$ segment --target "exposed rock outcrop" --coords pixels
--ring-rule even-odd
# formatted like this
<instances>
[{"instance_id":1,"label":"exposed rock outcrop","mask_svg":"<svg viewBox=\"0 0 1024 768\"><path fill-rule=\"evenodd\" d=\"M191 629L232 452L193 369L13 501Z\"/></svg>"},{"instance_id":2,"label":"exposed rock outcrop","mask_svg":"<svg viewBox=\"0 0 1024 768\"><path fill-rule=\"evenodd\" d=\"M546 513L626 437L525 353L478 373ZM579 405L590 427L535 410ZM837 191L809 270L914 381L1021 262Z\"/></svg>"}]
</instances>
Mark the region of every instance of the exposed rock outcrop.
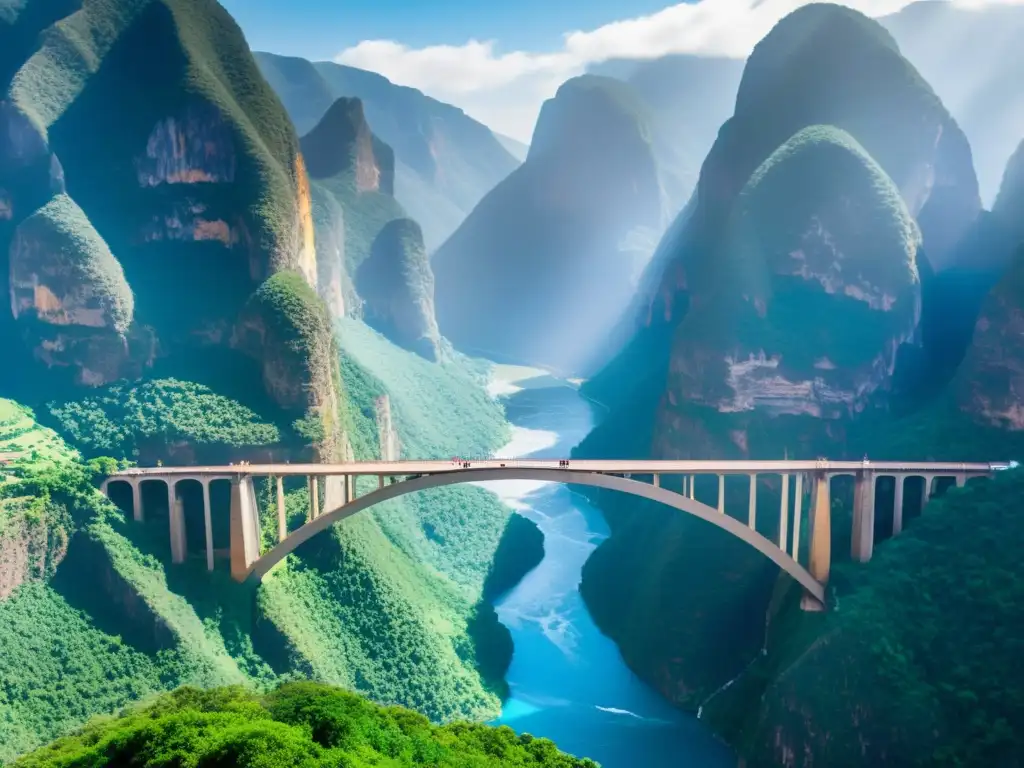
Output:
<instances>
[{"instance_id":1,"label":"exposed rock outcrop","mask_svg":"<svg viewBox=\"0 0 1024 768\"><path fill-rule=\"evenodd\" d=\"M361 100L353 98L338 98L313 130L302 138L301 146L312 178L323 179L342 175L351 176L358 192L379 191L389 195L394 194L394 153L388 146L374 136L366 122Z\"/></svg>"},{"instance_id":2,"label":"exposed rock outcrop","mask_svg":"<svg viewBox=\"0 0 1024 768\"><path fill-rule=\"evenodd\" d=\"M434 255L432 263L437 279L438 321L442 332L456 347L513 361L552 365L565 372L583 369L633 294L638 274L655 246L654 239L663 226L662 194L645 107L626 83L591 75L568 80L542 108L526 162L486 196L459 229Z\"/></svg>"},{"instance_id":3,"label":"exposed rock outcrop","mask_svg":"<svg viewBox=\"0 0 1024 768\"><path fill-rule=\"evenodd\" d=\"M920 287L916 266L919 233L896 189L884 172L849 135L835 128L816 126L800 131L761 164L737 199L728 237L714 261L716 291L695 300L683 324L670 371L667 408L675 404L701 405L723 414L757 410L765 416L792 415L837 418L860 412L875 393L888 387L899 346L913 338L920 315ZM662 432L656 440L666 450L685 442L684 436ZM672 421L667 412L658 421L664 426Z\"/></svg>"},{"instance_id":4,"label":"exposed rock outcrop","mask_svg":"<svg viewBox=\"0 0 1024 768\"><path fill-rule=\"evenodd\" d=\"M343 273L354 275L360 264L369 256L374 240L389 221L405 217L405 212L394 199L395 163L393 150L370 131L359 99L340 98L334 103L314 129L301 140L302 150L317 194L319 213L316 224L321 237L334 239L339 229L345 236L340 248ZM357 313L359 304L351 294L345 299L346 310ZM331 211L336 207L344 212L344 220L341 226ZM332 198L336 206L332 206L323 199L325 195Z\"/></svg>"},{"instance_id":5,"label":"exposed rock outcrop","mask_svg":"<svg viewBox=\"0 0 1024 768\"><path fill-rule=\"evenodd\" d=\"M38 364L72 370L77 384L98 385L119 377L138 377L156 357L192 359L198 347L230 344L233 327L254 290L280 270L295 270L313 287L319 282L313 227L313 201L298 139L283 108L260 75L239 27L214 0L163 0L133 4L131 9L94 0L49 2L30 0L0 19L0 40L21 31L32 44L6 48L0 56L10 76L0 83L0 285L12 308L0 321L0 344L23 380L50 381ZM131 113L109 108L115 96ZM225 354L225 368L241 358Z\"/></svg>"},{"instance_id":6,"label":"exposed rock outcrop","mask_svg":"<svg viewBox=\"0 0 1024 768\"><path fill-rule=\"evenodd\" d=\"M960 409L982 424L1013 431L1024 431L1024 247L1022 247L1005 275L982 303L971 344L957 372L953 387Z\"/></svg>"},{"instance_id":7,"label":"exposed rock outcrop","mask_svg":"<svg viewBox=\"0 0 1024 768\"><path fill-rule=\"evenodd\" d=\"M434 312L434 276L424 248L421 230L416 222L406 219L398 219L387 224L375 240L370 257L358 268L356 287L364 302L363 313L365 321L398 345L411 350L432 362L441 358L440 336Z\"/></svg>"},{"instance_id":8,"label":"exposed rock outcrop","mask_svg":"<svg viewBox=\"0 0 1024 768\"><path fill-rule=\"evenodd\" d=\"M1004 172L1001 186L993 207L993 214L997 216L1010 233L1013 239L1019 242L1024 242L1024 142L1022 142L1009 161Z\"/></svg>"}]
</instances>

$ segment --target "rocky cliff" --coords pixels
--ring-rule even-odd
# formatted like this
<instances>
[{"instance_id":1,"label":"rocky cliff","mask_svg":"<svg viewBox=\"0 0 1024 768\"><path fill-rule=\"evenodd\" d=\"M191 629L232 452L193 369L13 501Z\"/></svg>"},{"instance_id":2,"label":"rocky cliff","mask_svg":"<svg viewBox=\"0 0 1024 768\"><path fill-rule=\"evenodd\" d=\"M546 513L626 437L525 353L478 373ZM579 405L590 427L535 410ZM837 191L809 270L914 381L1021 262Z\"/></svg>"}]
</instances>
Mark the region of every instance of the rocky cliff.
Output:
<instances>
[{"instance_id":1,"label":"rocky cliff","mask_svg":"<svg viewBox=\"0 0 1024 768\"><path fill-rule=\"evenodd\" d=\"M490 130L455 107L432 99L416 89L395 85L379 74L329 62L317 62L256 52L257 64L290 113L300 134L308 132L322 119L335 99L342 97L359 99L364 106L369 127L395 151L395 197L408 214L422 225L427 252L432 252L459 226L485 194L519 165L519 161L510 154Z\"/></svg>"},{"instance_id":2,"label":"rocky cliff","mask_svg":"<svg viewBox=\"0 0 1024 768\"><path fill-rule=\"evenodd\" d=\"M343 221L329 214L320 220L320 236L331 239L339 229L344 235L341 251L344 271L350 278L369 255L374 240L388 222L405 216L405 212L394 198L395 162L393 150L373 134L365 119L362 103L358 99L338 98L314 129L300 140L302 149L318 198L329 197L344 212ZM349 312L358 312L358 302L350 301L345 304Z\"/></svg>"},{"instance_id":3,"label":"rocky cliff","mask_svg":"<svg viewBox=\"0 0 1024 768\"><path fill-rule=\"evenodd\" d=\"M1024 241L1024 142L1022 142L1009 160L1003 174L1001 186L993 207L993 212L1010 232L1012 238L1017 241Z\"/></svg>"},{"instance_id":4,"label":"rocky cliff","mask_svg":"<svg viewBox=\"0 0 1024 768\"><path fill-rule=\"evenodd\" d=\"M694 197L664 238L650 266L649 292L638 309L639 331L617 359L585 386L593 398L610 406L610 414L573 455L621 455L624 449L656 458L694 457L755 458L838 456L851 450L847 432L861 419L889 406L899 363L919 342L923 297L921 275L947 267L981 210L968 144L947 111L879 24L847 8L810 4L785 17L756 47L744 69L733 116L723 125L701 171ZM741 545L694 520L648 510L638 517L635 504L598 496L614 532L588 562L581 589L597 621L618 642L631 666L675 701L694 708L759 652L774 573ZM775 514L758 515L758 530L772 536ZM745 490L727 485L726 492L744 512ZM777 502L777 486L758 496L767 511ZM667 583L700 585L686 590L664 590ZM714 499L715 489L698 487L697 492Z\"/></svg>"},{"instance_id":5,"label":"rocky cliff","mask_svg":"<svg viewBox=\"0 0 1024 768\"><path fill-rule=\"evenodd\" d=\"M663 223L662 194L644 106L625 83L590 75L568 81L542 108L526 162L485 197L461 227L434 255L433 265L437 281L438 322L445 336L463 350L506 360L552 365L563 371L579 371L585 365L626 303Z\"/></svg>"},{"instance_id":6,"label":"rocky cliff","mask_svg":"<svg viewBox=\"0 0 1024 768\"><path fill-rule=\"evenodd\" d=\"M1018 43L1024 34L1024 9L1015 4L994 3L969 6L947 0L919 0L879 20L894 37L903 53L935 90L969 139L982 198L986 207L991 206L998 191L1006 161L1020 140L1021 126L1024 122L1024 93L1018 73L1024 69L1024 51Z\"/></svg>"},{"instance_id":7,"label":"rocky cliff","mask_svg":"<svg viewBox=\"0 0 1024 768\"><path fill-rule=\"evenodd\" d=\"M356 286L363 303L363 316L366 322L398 345L416 352L432 362L441 358L441 342L434 311L434 276L424 248L422 232L416 222L408 219L398 219L388 223L374 241L370 256L360 267L356 277Z\"/></svg>"},{"instance_id":8,"label":"rocky cliff","mask_svg":"<svg viewBox=\"0 0 1024 768\"><path fill-rule=\"evenodd\" d=\"M205 347L220 346L229 360L232 330L249 296L270 276L282 269L294 270L315 287L317 272L310 191L297 139L286 115L248 55L245 41L235 22L212 0L158 0L120 4L86 0L57 15L51 3L28 2L0 21L7 34L20 29L35 43L17 57L6 48L0 112L0 243L2 286L11 307L0 334L8 354L37 372L67 370L67 377L45 376L45 381L94 385L140 375L160 360L172 366ZM30 399L44 396L35 379ZM257 361L272 352L250 349Z\"/></svg>"}]
</instances>

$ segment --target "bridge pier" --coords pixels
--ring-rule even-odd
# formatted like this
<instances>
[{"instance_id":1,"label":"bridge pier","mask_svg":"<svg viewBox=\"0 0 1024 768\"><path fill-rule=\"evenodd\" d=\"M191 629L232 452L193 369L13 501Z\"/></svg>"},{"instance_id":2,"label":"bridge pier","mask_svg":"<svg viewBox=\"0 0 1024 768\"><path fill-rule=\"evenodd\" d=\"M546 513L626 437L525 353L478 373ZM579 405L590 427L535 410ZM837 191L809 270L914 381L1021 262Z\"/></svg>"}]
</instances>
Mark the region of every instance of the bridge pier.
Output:
<instances>
[{"instance_id":1,"label":"bridge pier","mask_svg":"<svg viewBox=\"0 0 1024 768\"><path fill-rule=\"evenodd\" d=\"M756 530L756 516L757 494L757 473L749 475L749 480L750 484L749 491L748 522L748 527L752 530Z\"/></svg>"},{"instance_id":2,"label":"bridge pier","mask_svg":"<svg viewBox=\"0 0 1024 768\"><path fill-rule=\"evenodd\" d=\"M896 536L902 531L903 523L903 509L906 475L896 475L895 480L894 499L893 520L892 535Z\"/></svg>"},{"instance_id":3,"label":"bridge pier","mask_svg":"<svg viewBox=\"0 0 1024 768\"><path fill-rule=\"evenodd\" d=\"M283 541L287 536L287 523L285 497L283 486L283 477L279 475L276 478L276 501L278 529L278 538L279 542Z\"/></svg>"},{"instance_id":4,"label":"bridge pier","mask_svg":"<svg viewBox=\"0 0 1024 768\"><path fill-rule=\"evenodd\" d=\"M931 475L924 475L920 506L920 510L923 515L925 508L929 502L935 477Z\"/></svg>"},{"instance_id":5,"label":"bridge pier","mask_svg":"<svg viewBox=\"0 0 1024 768\"><path fill-rule=\"evenodd\" d=\"M725 475L719 474L718 477L718 497L717 508L719 513L724 514L725 512Z\"/></svg>"},{"instance_id":6,"label":"bridge pier","mask_svg":"<svg viewBox=\"0 0 1024 768\"><path fill-rule=\"evenodd\" d=\"M827 585L830 571L831 517L830 478L828 474L823 472L815 475L813 479L812 504L809 523L810 527L810 547L808 571L814 579L823 585ZM814 596L805 591L801 600L801 608L806 611L822 611L826 606Z\"/></svg>"},{"instance_id":7,"label":"bridge pier","mask_svg":"<svg viewBox=\"0 0 1024 768\"><path fill-rule=\"evenodd\" d=\"M803 492L803 473L797 473L795 477L794 502L794 507L791 556L795 561L799 562L799 554Z\"/></svg>"},{"instance_id":8,"label":"bridge pier","mask_svg":"<svg viewBox=\"0 0 1024 768\"><path fill-rule=\"evenodd\" d=\"M203 497L204 511L204 527L206 554L207 571L213 571L214 567L213 537L212 530L212 512L210 498L209 479L201 479Z\"/></svg>"},{"instance_id":9,"label":"bridge pier","mask_svg":"<svg viewBox=\"0 0 1024 768\"><path fill-rule=\"evenodd\" d=\"M851 560L863 563L870 561L873 552L875 509L875 473L867 470L856 474L851 541Z\"/></svg>"},{"instance_id":10,"label":"bridge pier","mask_svg":"<svg viewBox=\"0 0 1024 768\"><path fill-rule=\"evenodd\" d=\"M143 502L141 490L141 479L135 479L131 482L133 505L133 517L136 522L144 522Z\"/></svg>"},{"instance_id":11,"label":"bridge pier","mask_svg":"<svg viewBox=\"0 0 1024 768\"><path fill-rule=\"evenodd\" d=\"M183 501L177 498L176 491L176 482L167 478L166 482L168 491L170 540L172 563L179 564L185 561L187 554L187 543L186 539L183 509Z\"/></svg>"},{"instance_id":12,"label":"bridge pier","mask_svg":"<svg viewBox=\"0 0 1024 768\"><path fill-rule=\"evenodd\" d=\"M243 582L248 575L250 566L259 558L259 535L258 518L251 476L231 478L230 535L231 577L236 581Z\"/></svg>"},{"instance_id":13,"label":"bridge pier","mask_svg":"<svg viewBox=\"0 0 1024 768\"><path fill-rule=\"evenodd\" d=\"M781 476L780 511L779 528L779 548L785 553L788 548L788 524L789 502L789 474L784 472Z\"/></svg>"},{"instance_id":14,"label":"bridge pier","mask_svg":"<svg viewBox=\"0 0 1024 768\"><path fill-rule=\"evenodd\" d=\"M308 520L311 521L319 517L319 488L318 477L315 475L309 475L308 480L309 510Z\"/></svg>"}]
</instances>

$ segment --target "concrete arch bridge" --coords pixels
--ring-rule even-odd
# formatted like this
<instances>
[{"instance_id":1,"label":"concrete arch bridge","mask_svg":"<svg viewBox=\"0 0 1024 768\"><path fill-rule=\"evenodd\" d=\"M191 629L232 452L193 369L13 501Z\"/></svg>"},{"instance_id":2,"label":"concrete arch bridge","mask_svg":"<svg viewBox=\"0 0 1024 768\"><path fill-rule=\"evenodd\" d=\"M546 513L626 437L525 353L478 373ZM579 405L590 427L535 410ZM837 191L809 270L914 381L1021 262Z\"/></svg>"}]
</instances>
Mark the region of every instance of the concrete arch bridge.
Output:
<instances>
[{"instance_id":1,"label":"concrete arch bridge","mask_svg":"<svg viewBox=\"0 0 1024 768\"><path fill-rule=\"evenodd\" d=\"M721 528L763 554L802 585L806 610L823 609L831 562L831 479L847 475L855 477L851 556L862 563L871 559L875 533L875 498L877 482L882 476L895 478L894 535L902 529L906 479L923 477L922 508L935 490L938 479L951 477L957 486L1008 467L1010 463L888 462L809 460L752 461L512 460L495 459L478 461L415 461L132 468L113 474L103 481L101 490L109 496L112 487L121 482L131 487L134 520L141 522L146 518L141 484L154 481L167 485L172 562L181 563L187 558L185 516L176 488L186 481L196 481L202 486L207 568L214 569L210 485L217 481L230 481L229 553L232 578L259 580L300 545L332 525L381 502L418 491L456 484L510 479L555 482L612 490L661 503ZM781 475L781 497L777 540L770 540L756 530L758 477ZM276 488L277 545L261 553L261 532L253 479L266 476ZM304 524L289 532L285 511L283 478L305 477L311 499ZM725 513L725 478L730 475L749 478L747 520ZM695 499L694 486L699 475L718 478L717 506ZM799 562L804 496L810 496L806 516L810 543L806 562ZM359 497L356 491L356 478L376 477L376 489ZM662 477L682 476L682 492L662 487Z\"/></svg>"}]
</instances>

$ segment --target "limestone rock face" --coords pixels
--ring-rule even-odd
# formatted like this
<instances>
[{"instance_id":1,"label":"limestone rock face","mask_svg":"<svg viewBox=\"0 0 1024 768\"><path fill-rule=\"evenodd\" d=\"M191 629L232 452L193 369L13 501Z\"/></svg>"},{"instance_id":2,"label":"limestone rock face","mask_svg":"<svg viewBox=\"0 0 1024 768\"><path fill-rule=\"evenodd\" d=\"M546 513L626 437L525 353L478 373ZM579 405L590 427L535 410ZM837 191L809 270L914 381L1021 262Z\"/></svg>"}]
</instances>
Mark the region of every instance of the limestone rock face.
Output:
<instances>
[{"instance_id":1,"label":"limestone rock face","mask_svg":"<svg viewBox=\"0 0 1024 768\"><path fill-rule=\"evenodd\" d=\"M1022 247L1003 278L989 294L982 304L971 343L953 381L953 390L961 409L980 422L998 428L1015 431L1024 430L1024 249Z\"/></svg>"},{"instance_id":2,"label":"limestone rock face","mask_svg":"<svg viewBox=\"0 0 1024 768\"><path fill-rule=\"evenodd\" d=\"M754 174L738 198L728 237L715 261L717 290L695 302L683 323L669 375L669 403L700 405L724 414L756 410L768 416L791 415L837 418L860 412L875 393L889 384L899 346L913 338L920 314L920 286L915 262L920 236L896 188L881 169L849 135L835 128L816 126L802 130L770 156Z\"/></svg>"},{"instance_id":3,"label":"limestone rock face","mask_svg":"<svg viewBox=\"0 0 1024 768\"><path fill-rule=\"evenodd\" d=\"M239 27L214 0L155 0L125 5L91 0L27 0L0 17L0 287L11 308L0 317L0 347L22 373L31 370L44 382L47 367L69 369L79 384L99 384L121 376L136 377L159 356L188 364L199 347L230 345L233 329L251 295L274 273L293 269L312 287L319 281L309 180L290 119L260 75ZM227 351L224 365L250 365Z\"/></svg>"},{"instance_id":4,"label":"limestone rock face","mask_svg":"<svg viewBox=\"0 0 1024 768\"><path fill-rule=\"evenodd\" d=\"M66 194L59 194L18 226L11 245L9 257L10 309L34 347L39 358L52 365L78 366L80 383L101 384L118 377L128 354L126 333L132 321L134 300L120 265L78 206ZM84 357L78 357L83 350L90 350Z\"/></svg>"},{"instance_id":5,"label":"limestone rock face","mask_svg":"<svg viewBox=\"0 0 1024 768\"><path fill-rule=\"evenodd\" d=\"M422 233L417 223L407 219L397 219L385 226L374 243L370 258L361 265L356 277L356 288L364 301L363 312L365 321L398 345L414 351L432 362L441 358L440 336L434 313L434 276L424 248Z\"/></svg>"},{"instance_id":6,"label":"limestone rock face","mask_svg":"<svg viewBox=\"0 0 1024 768\"><path fill-rule=\"evenodd\" d=\"M1010 232L1013 238L1019 242L1024 241L1024 142L1022 142L1010 159L1005 169L1001 186L993 208L993 212Z\"/></svg>"},{"instance_id":7,"label":"limestone rock face","mask_svg":"<svg viewBox=\"0 0 1024 768\"><path fill-rule=\"evenodd\" d=\"M309 172L314 179L328 178L343 174L352 174L357 191L379 191L389 195L394 194L394 154L390 147L374 137L365 119L362 102L354 98L338 98L315 128L302 139L302 149L307 161Z\"/></svg>"},{"instance_id":8,"label":"limestone rock face","mask_svg":"<svg viewBox=\"0 0 1024 768\"><path fill-rule=\"evenodd\" d=\"M640 271L652 251L663 222L662 190L652 148L649 121L644 104L625 83L589 74L566 82L542 108L526 162L489 193L431 260L437 279L438 320L442 332L455 346L520 362L555 365L566 371L582 370L631 298Z\"/></svg>"},{"instance_id":9,"label":"limestone rock face","mask_svg":"<svg viewBox=\"0 0 1024 768\"><path fill-rule=\"evenodd\" d=\"M955 247L982 210L967 140L934 93L899 52L895 42L879 24L850 9L830 4L811 4L785 17L755 48L746 65L737 98L735 114L724 124L703 166L691 210L683 211L687 220L671 230L659 248L662 274L641 317L676 325L694 294L701 291L702 257L725 237L736 196L765 159L799 130L815 124L832 125L849 133L895 183L911 216L918 222L930 263L938 273L948 265Z\"/></svg>"}]
</instances>

